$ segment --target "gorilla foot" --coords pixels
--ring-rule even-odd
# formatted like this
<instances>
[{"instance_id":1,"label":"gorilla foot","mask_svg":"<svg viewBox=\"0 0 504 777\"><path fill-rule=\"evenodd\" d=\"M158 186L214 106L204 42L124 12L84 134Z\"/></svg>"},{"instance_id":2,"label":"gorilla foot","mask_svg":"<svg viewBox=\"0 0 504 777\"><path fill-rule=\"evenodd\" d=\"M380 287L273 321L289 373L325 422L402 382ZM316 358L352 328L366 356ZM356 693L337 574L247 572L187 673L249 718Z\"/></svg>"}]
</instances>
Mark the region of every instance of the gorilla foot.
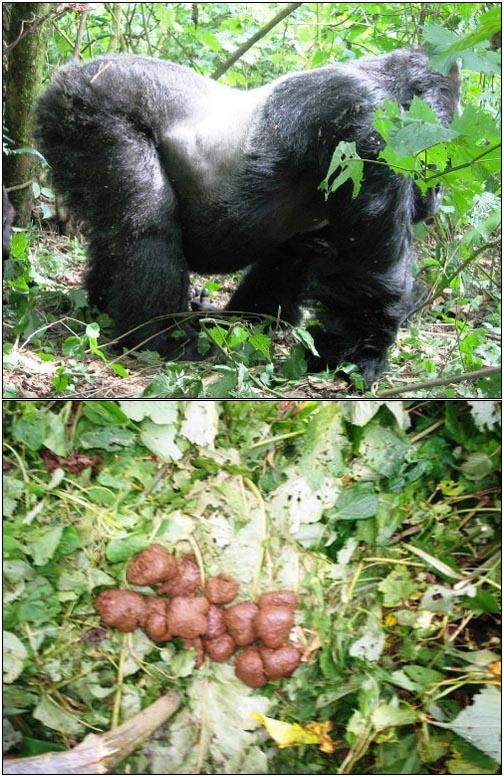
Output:
<instances>
[{"instance_id":1,"label":"gorilla foot","mask_svg":"<svg viewBox=\"0 0 504 777\"><path fill-rule=\"evenodd\" d=\"M209 291L204 287L195 286L190 289L191 298L189 302L191 310L196 312L207 311L217 313L217 312L221 313L223 311L216 306L212 305L209 299Z\"/></svg>"},{"instance_id":2,"label":"gorilla foot","mask_svg":"<svg viewBox=\"0 0 504 777\"><path fill-rule=\"evenodd\" d=\"M167 321L170 331L159 331L159 326L155 329L150 326L145 326L133 333L118 335L114 348L119 349L127 348L134 351L141 351L146 350L158 352L162 357L171 361L180 360L196 360L206 358L198 352L198 345L199 333L195 328L188 325L180 326L176 328Z\"/></svg>"},{"instance_id":3,"label":"gorilla foot","mask_svg":"<svg viewBox=\"0 0 504 777\"><path fill-rule=\"evenodd\" d=\"M387 367L387 360L385 355L359 359L354 357L346 359L342 356L338 361L333 358L325 359L320 356L316 356L309 354L306 358L308 366L309 372L319 372L328 369L337 369L341 363L346 361L354 363L363 379L366 388L370 388L373 383L380 377ZM348 380L352 380L351 376L344 373Z\"/></svg>"}]
</instances>

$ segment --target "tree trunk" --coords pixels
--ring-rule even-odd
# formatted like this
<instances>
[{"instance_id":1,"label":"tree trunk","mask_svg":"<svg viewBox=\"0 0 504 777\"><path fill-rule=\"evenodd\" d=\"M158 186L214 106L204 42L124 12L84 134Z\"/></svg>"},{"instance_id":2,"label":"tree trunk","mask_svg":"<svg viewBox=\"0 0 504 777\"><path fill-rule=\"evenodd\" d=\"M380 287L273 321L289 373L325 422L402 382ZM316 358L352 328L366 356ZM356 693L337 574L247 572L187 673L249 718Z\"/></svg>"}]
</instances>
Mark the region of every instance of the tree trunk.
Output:
<instances>
[{"instance_id":1,"label":"tree trunk","mask_svg":"<svg viewBox=\"0 0 504 777\"><path fill-rule=\"evenodd\" d=\"M3 64L5 76L4 89L5 102L3 122L7 136L11 139L10 149L33 148L32 131L32 123L35 101L39 92L49 30L47 17L52 7L51 3L4 3L7 7L4 19L8 19L8 27L4 32L4 41L6 45L6 60ZM30 185L38 162L36 156L31 153L11 154L4 159L4 182L7 187L16 187L9 192L9 197L16 210L18 223L23 226L30 221L32 206L32 194Z\"/></svg>"}]
</instances>

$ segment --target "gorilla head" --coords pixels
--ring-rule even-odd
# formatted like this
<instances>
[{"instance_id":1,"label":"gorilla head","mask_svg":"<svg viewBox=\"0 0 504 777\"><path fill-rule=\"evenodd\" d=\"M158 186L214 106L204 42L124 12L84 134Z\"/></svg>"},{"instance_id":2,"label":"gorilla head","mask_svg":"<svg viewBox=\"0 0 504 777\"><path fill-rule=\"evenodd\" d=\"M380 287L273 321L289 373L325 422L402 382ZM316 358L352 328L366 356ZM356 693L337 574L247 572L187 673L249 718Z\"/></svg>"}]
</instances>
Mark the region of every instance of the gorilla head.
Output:
<instances>
[{"instance_id":1,"label":"gorilla head","mask_svg":"<svg viewBox=\"0 0 504 777\"><path fill-rule=\"evenodd\" d=\"M343 360L355 362L369 383L384 369L387 350L409 308L411 223L428 215L436 197L421 197L413 181L375 163L379 138L372 126L373 112L386 99L407 107L416 94L432 106L441 122L449 123L459 99L458 70L446 77L431 70L424 52L400 49L388 55L287 75L265 86L245 92L225 87L180 65L138 56L111 56L62 68L38 104L36 127L37 143L51 166L55 186L86 229L89 240L87 285L91 302L110 314L125 345L146 345L170 357L194 355L194 332L188 325L181 329L169 315L188 310L189 270L222 273L250 267L226 310L268 314L296 324L302 304L314 304L318 322L312 329L319 357L311 360L311 367L335 366ZM325 200L319 188L338 142L355 141L358 153L366 162L362 188L356 200L346 184Z\"/></svg>"}]
</instances>

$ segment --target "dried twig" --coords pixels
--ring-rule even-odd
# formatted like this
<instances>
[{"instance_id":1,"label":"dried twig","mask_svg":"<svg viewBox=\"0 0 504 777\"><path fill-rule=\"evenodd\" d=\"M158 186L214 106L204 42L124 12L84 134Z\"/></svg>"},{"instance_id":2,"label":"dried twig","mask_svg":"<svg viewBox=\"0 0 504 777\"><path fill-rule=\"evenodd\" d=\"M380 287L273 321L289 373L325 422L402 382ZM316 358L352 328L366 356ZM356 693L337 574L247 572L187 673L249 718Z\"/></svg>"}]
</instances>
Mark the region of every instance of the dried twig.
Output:
<instances>
[{"instance_id":1,"label":"dried twig","mask_svg":"<svg viewBox=\"0 0 504 777\"><path fill-rule=\"evenodd\" d=\"M150 737L152 733L176 712L181 702L177 693L170 692L117 728L101 735L89 734L81 743L71 750L60 752L53 752L31 757L16 759L5 759L3 763L3 774L106 774Z\"/></svg>"},{"instance_id":2,"label":"dried twig","mask_svg":"<svg viewBox=\"0 0 504 777\"><path fill-rule=\"evenodd\" d=\"M385 397L416 391L425 388L448 385L459 382L472 380L500 373L502 367L498 366L487 367L474 371L451 376L443 378L436 378L416 383L413 383L402 386L396 386L395 388L377 392L376 397Z\"/></svg>"}]
</instances>

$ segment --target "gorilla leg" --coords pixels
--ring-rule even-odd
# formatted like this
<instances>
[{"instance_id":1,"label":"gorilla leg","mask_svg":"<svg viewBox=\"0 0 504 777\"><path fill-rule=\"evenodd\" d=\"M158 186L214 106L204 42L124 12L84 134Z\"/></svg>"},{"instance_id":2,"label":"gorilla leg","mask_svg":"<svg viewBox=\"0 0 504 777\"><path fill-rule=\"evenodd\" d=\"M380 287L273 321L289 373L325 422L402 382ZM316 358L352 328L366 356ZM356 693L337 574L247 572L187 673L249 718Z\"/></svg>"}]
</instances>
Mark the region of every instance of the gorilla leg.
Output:
<instances>
[{"instance_id":1,"label":"gorilla leg","mask_svg":"<svg viewBox=\"0 0 504 777\"><path fill-rule=\"evenodd\" d=\"M411 310L411 298L412 280L408 253L404 253L399 260L383 273L360 271L356 260L353 268L341 261L345 272L332 264L328 273L326 267L314 266L309 295L319 303L317 314L318 324L310 329L320 357L308 356L309 369L319 371L326 367L335 367L343 361L356 363L368 386L385 370L387 350L395 341L399 327Z\"/></svg>"},{"instance_id":2,"label":"gorilla leg","mask_svg":"<svg viewBox=\"0 0 504 777\"><path fill-rule=\"evenodd\" d=\"M295 287L291 282L292 262L271 257L270 258L257 263L248 270L238 288L234 293L226 306L226 310L233 312L253 313L274 317L278 316L281 320L294 325L298 323L300 316L300 310L296 300L297 296Z\"/></svg>"},{"instance_id":3,"label":"gorilla leg","mask_svg":"<svg viewBox=\"0 0 504 777\"><path fill-rule=\"evenodd\" d=\"M50 165L56 190L63 194L67 205L83 224L89 240L87 285L91 302L110 315L122 344L133 347L147 341L144 346L174 358L181 355L182 334L194 340L195 332L186 326L182 333L169 314L188 311L189 273L183 251L177 199L160 160L155 137L147 125L141 124L135 114L114 113L92 90L91 84L84 80L74 85L77 96L72 93L71 73L62 71L61 82L56 82L39 101L37 132L41 149ZM141 326L155 317L167 318ZM171 327L171 332L161 332Z\"/></svg>"},{"instance_id":4,"label":"gorilla leg","mask_svg":"<svg viewBox=\"0 0 504 777\"><path fill-rule=\"evenodd\" d=\"M306 355L309 369L315 373L327 367L335 368L343 361L355 362L368 385L386 368L386 352L395 340L400 325L411 309L410 231L407 223L397 229L395 220L388 214L381 220L379 232L376 226L355 226L353 233L364 235L363 241L353 237L351 233L337 245L332 227L324 228L315 236L296 237L276 249L272 255L252 266L225 309L276 316L280 312L281 319L295 326L300 321L300 305L314 305L318 324L310 328L319 356ZM393 257L387 257L388 269L377 273L375 266L383 267L387 249ZM385 242L373 239L379 233Z\"/></svg>"},{"instance_id":5,"label":"gorilla leg","mask_svg":"<svg viewBox=\"0 0 504 777\"><path fill-rule=\"evenodd\" d=\"M173 232L164 235L156 229L138 234L123 241L120 237L106 242L99 235L91 236L88 252L90 262L87 281L90 302L108 313L115 323L117 335L121 337L120 343L132 347L144 343L144 347L174 358L183 355L187 337L191 341L196 338L196 332L186 325L182 329L168 313L187 311L189 275L179 246L173 244ZM146 321L159 316L164 318L143 325ZM193 358L193 354L190 348L186 354ZM108 257L108 264L104 263L103 256Z\"/></svg>"},{"instance_id":6,"label":"gorilla leg","mask_svg":"<svg viewBox=\"0 0 504 777\"><path fill-rule=\"evenodd\" d=\"M279 316L281 320L292 325L298 324L301 316L300 302L306 287L312 262L322 254L332 253L333 249L326 241L317 238L297 236L274 250L269 256L253 265L248 271L226 307L226 310L250 312L274 317Z\"/></svg>"},{"instance_id":7,"label":"gorilla leg","mask_svg":"<svg viewBox=\"0 0 504 777\"><path fill-rule=\"evenodd\" d=\"M159 158L148 142L138 135L135 139L135 151L128 150L129 158L125 160L124 151L118 150L116 164L122 175L120 187L114 193L106 212L110 215L106 224L101 216L95 226L94 220L90 220L89 266L87 285L91 302L108 313L115 322L117 335L121 336L121 344L133 347L147 340L145 347L175 358L183 354L184 333L193 341L196 335L188 326L183 331L168 318L139 326L150 319L172 313L188 311L189 269L182 251L181 232L177 217L177 205L174 192L162 169ZM168 327L170 332L161 332Z\"/></svg>"}]
</instances>

